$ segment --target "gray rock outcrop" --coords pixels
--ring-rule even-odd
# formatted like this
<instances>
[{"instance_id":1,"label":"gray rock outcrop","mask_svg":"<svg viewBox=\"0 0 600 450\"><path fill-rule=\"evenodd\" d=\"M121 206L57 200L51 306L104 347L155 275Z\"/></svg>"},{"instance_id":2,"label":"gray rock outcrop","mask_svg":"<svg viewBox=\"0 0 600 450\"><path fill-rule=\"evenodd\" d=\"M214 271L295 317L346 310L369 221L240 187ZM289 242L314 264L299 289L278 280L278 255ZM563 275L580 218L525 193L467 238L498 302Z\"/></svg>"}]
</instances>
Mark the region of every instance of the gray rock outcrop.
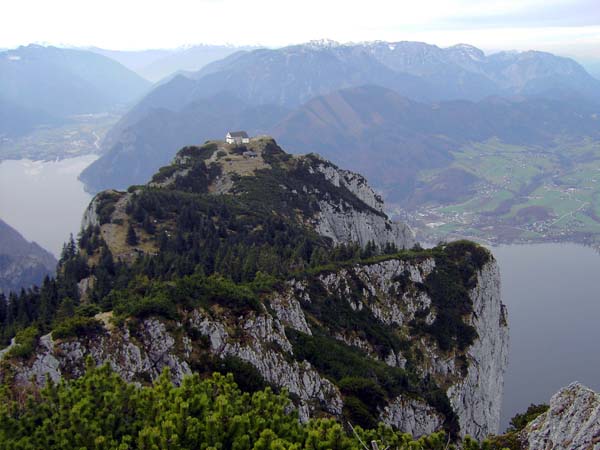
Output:
<instances>
[{"instance_id":1,"label":"gray rock outcrop","mask_svg":"<svg viewBox=\"0 0 600 450\"><path fill-rule=\"evenodd\" d=\"M391 243L400 248L411 248L415 243L414 234L407 224L393 222L385 216L377 215L370 211L359 211L344 203L335 204L325 201L319 201L320 212L315 219L315 229L319 234L331 238L336 245L348 242L356 242L363 248L372 240L379 248L383 248L386 244Z\"/></svg>"},{"instance_id":2,"label":"gray rock outcrop","mask_svg":"<svg viewBox=\"0 0 600 450\"><path fill-rule=\"evenodd\" d=\"M358 209L342 200L338 204L326 199L318 202L320 211L314 219L315 230L321 235L331 238L335 244L354 242L363 247L371 240L380 248L391 242L399 248L411 248L416 242L413 232L408 225L392 221L384 214L384 203L381 197L369 185L364 177L356 173L338 168L325 160L318 159L318 163L310 169L321 174L335 187L342 187L348 190L368 208Z\"/></svg>"},{"instance_id":3,"label":"gray rock outcrop","mask_svg":"<svg viewBox=\"0 0 600 450\"><path fill-rule=\"evenodd\" d=\"M444 419L434 408L421 401L401 396L398 396L394 401L384 408L381 418L382 422L395 427L409 433L414 437L431 434L443 427Z\"/></svg>"},{"instance_id":4,"label":"gray rock outcrop","mask_svg":"<svg viewBox=\"0 0 600 450\"><path fill-rule=\"evenodd\" d=\"M82 218L81 229L84 230L91 226L99 226L100 224L99 218L97 212L96 212L99 201L98 196L95 196L89 204L84 213Z\"/></svg>"},{"instance_id":5,"label":"gray rock outcrop","mask_svg":"<svg viewBox=\"0 0 600 450\"><path fill-rule=\"evenodd\" d=\"M369 185L367 181L362 175L346 170L337 168L325 160L323 160L315 167L316 171L324 175L325 179L337 187L343 186L351 192L364 203L375 210L382 213L384 212L384 203L382 197L373 190Z\"/></svg>"},{"instance_id":6,"label":"gray rock outcrop","mask_svg":"<svg viewBox=\"0 0 600 450\"><path fill-rule=\"evenodd\" d=\"M595 392L579 383L575 382L561 389L551 398L548 410L529 423L520 435L523 447L532 450L600 450L600 394Z\"/></svg>"},{"instance_id":7,"label":"gray rock outcrop","mask_svg":"<svg viewBox=\"0 0 600 450\"><path fill-rule=\"evenodd\" d=\"M34 358L25 362L18 360L13 363L17 381L24 384L32 380L42 385L48 377L54 380L81 375L85 367L85 359L90 355L97 364L107 363L127 381L146 381L157 378L165 367L169 367L174 381L179 383L183 376L192 372L195 351L208 351L217 358L236 357L254 366L266 381L274 385L284 387L297 399L301 419L306 420L316 409L340 416L342 412L343 400L339 389L322 375L308 362L293 359L294 348L286 334L286 327L311 335L311 329L303 306L319 300L313 297L314 283L321 285L318 289L329 297L344 299L354 311L368 310L377 321L397 329L400 334L410 335L410 321L418 315L430 323L435 319L436 312L431 299L425 291L402 288L402 282L423 283L436 267L434 258L424 258L417 261L394 259L363 265L358 264L318 275L311 286L306 280L291 280L268 300L270 307L259 313L254 312L235 319L234 323L201 308L193 310L174 325L157 318L116 326L104 315L98 316L104 323L104 331L96 336L53 340L50 334L41 338ZM461 433L481 439L498 430L504 371L507 359L507 328L505 312L500 300L497 263L492 259L477 272L477 283L470 293L474 309L469 319L479 336L463 355L441 352L432 341L424 338L415 339L411 345L424 356L416 369L424 376L430 375L445 390L459 421ZM440 413L422 399L400 395L390 401L380 412L380 420L418 436L440 429L444 422ZM380 360L391 366L404 368L407 360L401 352L392 351L384 358L363 338L349 330L337 332L336 339L362 349L372 358ZM468 360L466 372L459 362L459 357ZM205 343L198 342L198 336L204 336Z\"/></svg>"}]
</instances>

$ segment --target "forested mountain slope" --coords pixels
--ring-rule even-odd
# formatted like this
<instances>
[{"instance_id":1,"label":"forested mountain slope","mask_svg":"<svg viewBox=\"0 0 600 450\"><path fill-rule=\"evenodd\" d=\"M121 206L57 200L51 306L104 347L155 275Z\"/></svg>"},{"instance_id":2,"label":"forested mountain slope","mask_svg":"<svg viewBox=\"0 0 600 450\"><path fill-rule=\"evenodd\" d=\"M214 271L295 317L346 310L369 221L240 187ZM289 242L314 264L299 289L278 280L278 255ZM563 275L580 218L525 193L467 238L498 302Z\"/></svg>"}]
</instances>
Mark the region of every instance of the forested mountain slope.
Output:
<instances>
[{"instance_id":1,"label":"forested mountain slope","mask_svg":"<svg viewBox=\"0 0 600 450\"><path fill-rule=\"evenodd\" d=\"M6 351L1 376L20 383L81 376L88 355L97 363L109 363L125 380L145 382L158 378L163 368L170 367L172 380L179 383L188 373L232 372L241 387L252 390L267 385L288 390L302 418L324 414L372 428L380 421L418 436L442 429L454 436L470 434L480 439L497 430L508 340L505 310L500 300L498 267L489 252L473 243L459 242L427 250L419 249L406 225L391 222L383 212L383 202L360 175L340 169L316 155L294 156L285 153L271 138L263 137L240 147L217 141L181 150L171 165L162 168L147 185L97 194L87 211L78 247L67 244L57 280L45 283L40 292L30 292L9 301L3 333L6 341L19 329L15 343Z\"/></svg>"}]
</instances>

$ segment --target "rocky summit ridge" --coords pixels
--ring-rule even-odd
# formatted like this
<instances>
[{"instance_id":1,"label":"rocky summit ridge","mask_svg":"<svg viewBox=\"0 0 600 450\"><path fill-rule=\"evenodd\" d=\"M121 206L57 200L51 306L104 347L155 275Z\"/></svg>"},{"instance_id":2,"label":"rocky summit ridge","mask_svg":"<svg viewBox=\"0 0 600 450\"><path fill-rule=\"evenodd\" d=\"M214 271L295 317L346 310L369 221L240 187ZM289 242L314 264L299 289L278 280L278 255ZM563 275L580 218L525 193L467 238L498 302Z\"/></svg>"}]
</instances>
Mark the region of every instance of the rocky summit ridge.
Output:
<instances>
[{"instance_id":1,"label":"rocky summit ridge","mask_svg":"<svg viewBox=\"0 0 600 450\"><path fill-rule=\"evenodd\" d=\"M455 437L467 435L482 439L498 430L504 371L507 363L508 331L505 308L501 301L498 265L487 249L464 240L427 249L418 247L408 226L388 220L382 201L362 176L339 168L316 155L294 156L285 153L272 138L260 137L241 147L217 141L181 149L172 164L159 170L147 185L130 187L127 192L105 191L95 197L85 214L79 244L62 256L56 284L71 295L70 301L57 300L56 315L18 335L3 356L0 378L21 386L80 376L89 357L97 364L107 363L127 381L146 383L157 378L166 367L176 383L189 373L232 372L241 387L250 391L267 385L288 390L303 419L317 415L331 415L369 428L381 421L417 436L443 428ZM41 296L49 295L43 286Z\"/></svg>"},{"instance_id":2,"label":"rocky summit ridge","mask_svg":"<svg viewBox=\"0 0 600 450\"><path fill-rule=\"evenodd\" d=\"M384 203L380 195L373 190L363 176L341 168L315 154L297 156L285 153L271 137L255 137L245 146L238 146L219 141L211 141L200 147L189 146L181 150L170 165L162 168L150 181L149 187L178 189L189 180L202 183L201 191L205 194L247 196L250 190L256 190L257 186L247 186L251 179L253 184L264 182L279 191L277 197L272 199L279 213L291 212L320 235L331 239L334 244L354 242L363 247L370 241L381 247L389 243L401 248L410 248L415 244L414 233L406 224L391 221L384 212ZM95 197L84 215L82 228L86 229L90 225L98 225L100 221L97 212L110 196L118 215L134 194L109 191ZM251 200L267 204L269 199L262 196ZM112 250L119 254L119 248L116 244ZM112 239L108 236L104 236L110 246ZM183 190L194 189L186 185Z\"/></svg>"}]
</instances>

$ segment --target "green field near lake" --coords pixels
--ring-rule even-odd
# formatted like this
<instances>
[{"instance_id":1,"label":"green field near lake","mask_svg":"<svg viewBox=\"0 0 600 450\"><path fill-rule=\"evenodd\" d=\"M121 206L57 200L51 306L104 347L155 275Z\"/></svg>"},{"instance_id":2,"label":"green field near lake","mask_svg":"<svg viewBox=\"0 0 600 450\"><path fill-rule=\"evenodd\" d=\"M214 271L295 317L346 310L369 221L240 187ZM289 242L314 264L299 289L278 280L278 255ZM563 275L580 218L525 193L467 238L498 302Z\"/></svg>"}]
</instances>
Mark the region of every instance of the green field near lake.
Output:
<instances>
[{"instance_id":1,"label":"green field near lake","mask_svg":"<svg viewBox=\"0 0 600 450\"><path fill-rule=\"evenodd\" d=\"M508 232L512 240L535 240L569 236L600 235L600 142L584 141L576 143L564 142L547 147L535 146L516 146L503 143L497 140L491 140L483 143L476 143L454 151L450 168L475 176L476 180L470 188L470 194L462 196L455 201L421 207L419 213L433 223L428 226L430 234L438 237L450 231L472 236L499 234L502 241L502 229ZM420 180L424 182L434 179L448 167L421 174Z\"/></svg>"}]
</instances>

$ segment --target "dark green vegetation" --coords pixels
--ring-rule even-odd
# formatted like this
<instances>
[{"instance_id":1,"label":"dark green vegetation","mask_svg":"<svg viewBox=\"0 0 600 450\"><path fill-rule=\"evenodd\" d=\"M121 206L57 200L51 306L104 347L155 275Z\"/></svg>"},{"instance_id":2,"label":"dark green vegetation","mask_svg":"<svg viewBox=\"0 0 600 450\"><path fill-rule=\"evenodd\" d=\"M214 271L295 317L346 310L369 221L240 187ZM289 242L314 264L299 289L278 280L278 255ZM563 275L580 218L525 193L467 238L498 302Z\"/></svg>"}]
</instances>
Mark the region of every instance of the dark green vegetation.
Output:
<instances>
[{"instance_id":1,"label":"dark green vegetation","mask_svg":"<svg viewBox=\"0 0 600 450\"><path fill-rule=\"evenodd\" d=\"M299 423L296 411L290 410L290 399L284 394L275 394L268 388L251 394L241 392L231 377L217 374L203 380L197 375L185 378L178 388L169 381L167 371L152 386L140 387L126 383L106 366L99 368L89 368L86 374L79 379L57 384L51 383L38 393L0 388L0 449L24 450L44 448L48 450L95 449L102 450L115 449L163 450L208 449L212 448L265 450L272 449L330 449L347 450L362 449L361 442L377 441L380 447L401 450L442 450L451 448L443 432L413 440L410 435L396 432L390 428L382 426L372 429L357 428L352 432L333 419L313 419L304 424ZM481 447L468 439L465 449L476 450Z\"/></svg>"},{"instance_id":2,"label":"dark green vegetation","mask_svg":"<svg viewBox=\"0 0 600 450\"><path fill-rule=\"evenodd\" d=\"M4 345L17 333L16 343L8 356L26 361L31 357L40 336L50 332L55 340L98 339L107 330L95 316L98 312L112 312L113 326L126 327L134 339L143 319L158 316L173 333L185 333L195 342L188 362L195 372L206 375L214 371L231 372L243 390L257 391L267 384L255 367L232 357L221 360L211 353L208 339L187 325L195 309L214 317L233 330L231 335L243 340L243 321L270 311L272 296L284 293L289 279L307 281L311 302L302 302L313 336L287 329L286 334L295 351L289 355L273 343L273 349L285 357L308 362L340 388L344 402L344 414L353 424L375 428L383 405L400 394L425 401L445 418L445 430L454 439L460 430L444 390L451 381L418 376L417 367L423 355L413 342L423 339L444 354L464 362L464 351L477 336L467 320L473 309L468 291L475 286L477 272L492 257L478 244L462 241L427 249L398 250L392 243L379 248L371 242L364 249L354 244L334 246L330 240L319 235L306 223L319 209L319 200L326 198L333 204L348 204L354 209L379 215L344 187L334 187L311 169L311 165L326 164L315 156L299 159L286 154L270 139L261 143L261 155L268 164L247 177L232 171L229 193L218 195L209 193L217 179L226 178L223 166L210 161L217 148L214 144L183 148L173 166L161 169L148 186L134 186L126 192L108 191L98 195L94 204L100 225L90 226L80 234L78 246L73 239L64 246L56 279L47 278L41 287L14 294L0 304L0 336ZM348 302L377 301L362 298L365 286L356 273L363 267L393 259L417 263L429 258L435 259L435 269L420 283L413 282L407 273L399 274L389 296L426 292L431 298L435 319L427 323L422 314L401 331L376 319L367 308L355 311ZM321 277L341 270L347 271L352 294L343 296L326 292ZM404 369L390 367L382 361L392 353L404 355L407 361ZM366 352L339 339L339 335L367 343L373 351Z\"/></svg>"},{"instance_id":3,"label":"dark green vegetation","mask_svg":"<svg viewBox=\"0 0 600 450\"><path fill-rule=\"evenodd\" d=\"M510 421L510 425L507 431L510 432L518 432L524 429L526 425L532 421L540 415L546 412L550 407L546 404L531 404L525 412L525 413L515 415Z\"/></svg>"},{"instance_id":4,"label":"dark green vegetation","mask_svg":"<svg viewBox=\"0 0 600 450\"><path fill-rule=\"evenodd\" d=\"M514 416L511 420L508 428L505 434L491 437L487 443L489 450L500 450L504 449L515 450L523 450L523 447L519 438L518 435L527 425L540 415L547 411L549 406L545 404L531 404L525 412Z\"/></svg>"}]
</instances>

